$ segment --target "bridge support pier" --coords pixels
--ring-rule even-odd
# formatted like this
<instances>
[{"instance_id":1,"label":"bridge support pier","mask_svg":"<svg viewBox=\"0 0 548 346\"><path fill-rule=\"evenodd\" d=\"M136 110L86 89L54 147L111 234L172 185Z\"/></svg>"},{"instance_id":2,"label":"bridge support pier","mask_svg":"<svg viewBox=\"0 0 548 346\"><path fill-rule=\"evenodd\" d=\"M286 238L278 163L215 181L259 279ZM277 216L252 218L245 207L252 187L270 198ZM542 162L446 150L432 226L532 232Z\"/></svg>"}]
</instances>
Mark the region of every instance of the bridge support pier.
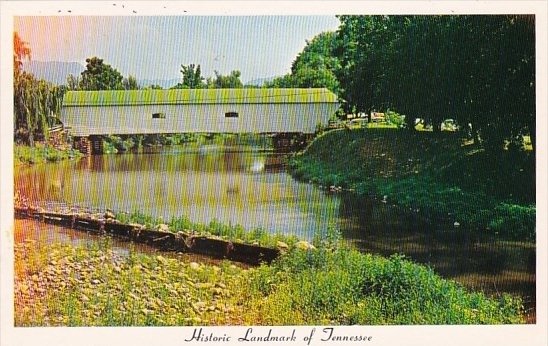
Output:
<instances>
[{"instance_id":1,"label":"bridge support pier","mask_svg":"<svg viewBox=\"0 0 548 346\"><path fill-rule=\"evenodd\" d=\"M74 137L73 142L73 147L79 151L86 156L94 154L103 154L102 145L102 138L99 136L84 136L82 137Z\"/></svg>"},{"instance_id":2,"label":"bridge support pier","mask_svg":"<svg viewBox=\"0 0 548 346\"><path fill-rule=\"evenodd\" d=\"M283 152L301 150L305 148L308 143L312 140L314 136L313 134L293 133L279 133L273 136L273 145L275 150Z\"/></svg>"},{"instance_id":3,"label":"bridge support pier","mask_svg":"<svg viewBox=\"0 0 548 346\"><path fill-rule=\"evenodd\" d=\"M89 138L91 142L91 153L94 154L103 154L103 145L102 138L99 136L89 136Z\"/></svg>"}]
</instances>

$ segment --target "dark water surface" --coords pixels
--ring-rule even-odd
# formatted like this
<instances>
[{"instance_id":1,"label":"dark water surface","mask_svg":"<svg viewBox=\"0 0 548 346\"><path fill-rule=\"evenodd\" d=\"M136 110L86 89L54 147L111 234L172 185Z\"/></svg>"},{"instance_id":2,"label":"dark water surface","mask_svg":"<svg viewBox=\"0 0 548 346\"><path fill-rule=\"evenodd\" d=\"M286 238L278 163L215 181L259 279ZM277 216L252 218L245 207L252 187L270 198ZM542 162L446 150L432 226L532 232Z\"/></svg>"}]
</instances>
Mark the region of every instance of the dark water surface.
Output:
<instances>
[{"instance_id":1,"label":"dark water surface","mask_svg":"<svg viewBox=\"0 0 548 346\"><path fill-rule=\"evenodd\" d=\"M506 241L456 228L452 223L431 225L409 216L390 205L345 193L331 194L311 185L295 181L284 169L284 155L234 148L230 150L208 147L193 149L172 147L149 150L143 153L91 156L80 160L16 168L15 188L34 201L46 204L75 205L103 210L108 208L115 211L136 211L162 218L167 221L173 217L187 216L192 222L207 223L216 220L228 224L239 224L248 229L260 227L270 232L294 234L303 239L311 240L316 232L324 233L330 225L340 228L343 238L361 250L388 256L395 253L403 254L417 262L428 264L444 277L454 279L471 288L482 290L489 294L508 293L522 296L530 313L529 320L534 322L535 288L535 247L534 243ZM41 237L40 232L55 233L58 238L73 243L84 240L74 240L76 232L65 229L53 229L51 225L42 226L32 223L23 233L25 237ZM120 252L127 245L116 243Z\"/></svg>"}]
</instances>

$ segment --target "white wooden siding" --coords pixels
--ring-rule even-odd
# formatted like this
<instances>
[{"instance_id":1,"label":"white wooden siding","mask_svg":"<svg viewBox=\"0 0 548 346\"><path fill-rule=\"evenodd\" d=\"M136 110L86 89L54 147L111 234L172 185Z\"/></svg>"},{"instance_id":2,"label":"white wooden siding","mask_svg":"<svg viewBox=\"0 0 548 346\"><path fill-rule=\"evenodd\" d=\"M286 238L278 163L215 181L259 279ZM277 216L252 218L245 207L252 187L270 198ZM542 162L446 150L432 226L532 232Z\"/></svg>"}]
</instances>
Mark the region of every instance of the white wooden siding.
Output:
<instances>
[{"instance_id":1,"label":"white wooden siding","mask_svg":"<svg viewBox=\"0 0 548 346\"><path fill-rule=\"evenodd\" d=\"M338 103L327 103L257 104L206 104L172 105L105 106L64 106L61 111L60 120L67 126L71 127L73 136L103 135L108 134L135 134L200 132L207 133L266 133L291 132L314 133L318 124L326 125L330 116L338 109ZM228 112L238 112L238 118L228 118L224 116ZM153 119L153 113L165 113L165 118Z\"/></svg>"}]
</instances>

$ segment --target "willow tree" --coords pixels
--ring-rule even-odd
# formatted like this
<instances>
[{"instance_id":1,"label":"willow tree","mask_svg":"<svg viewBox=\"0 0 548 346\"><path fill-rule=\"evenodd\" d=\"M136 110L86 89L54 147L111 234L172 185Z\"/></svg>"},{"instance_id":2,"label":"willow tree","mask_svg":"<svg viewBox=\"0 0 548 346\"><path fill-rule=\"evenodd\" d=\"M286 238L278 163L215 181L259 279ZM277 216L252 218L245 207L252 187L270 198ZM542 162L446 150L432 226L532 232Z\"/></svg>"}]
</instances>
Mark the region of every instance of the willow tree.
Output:
<instances>
[{"instance_id":1,"label":"willow tree","mask_svg":"<svg viewBox=\"0 0 548 346\"><path fill-rule=\"evenodd\" d=\"M30 145L34 145L36 134L46 138L49 126L49 120L60 111L62 92L61 88L43 80L37 80L33 75L22 70L22 61L30 58L31 49L28 47L28 43L21 40L17 33L14 33L14 121L15 139L25 141Z\"/></svg>"}]
</instances>

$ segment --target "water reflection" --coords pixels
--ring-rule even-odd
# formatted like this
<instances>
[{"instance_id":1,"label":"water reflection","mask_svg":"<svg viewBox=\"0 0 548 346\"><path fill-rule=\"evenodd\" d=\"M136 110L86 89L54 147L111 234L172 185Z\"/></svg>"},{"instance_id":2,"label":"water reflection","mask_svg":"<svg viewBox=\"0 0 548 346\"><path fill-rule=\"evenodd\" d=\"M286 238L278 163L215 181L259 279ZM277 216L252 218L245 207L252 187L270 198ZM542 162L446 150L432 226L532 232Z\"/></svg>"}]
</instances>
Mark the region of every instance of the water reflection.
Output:
<instances>
[{"instance_id":1,"label":"water reflection","mask_svg":"<svg viewBox=\"0 0 548 346\"><path fill-rule=\"evenodd\" d=\"M168 220L174 217L186 216L195 222L208 223L214 219L229 224L240 224L247 228L262 228L269 231L296 235L302 238L311 239L315 230L326 228L329 221L335 219L338 209L338 199L327 195L315 187L294 181L285 171L283 165L284 159L283 155L254 151L234 151L187 149L183 147L160 148L140 154L109 155L91 156L75 162L66 162L28 167L17 173L16 188L35 201L52 201L95 208L129 212L138 211Z\"/></svg>"}]
</instances>

